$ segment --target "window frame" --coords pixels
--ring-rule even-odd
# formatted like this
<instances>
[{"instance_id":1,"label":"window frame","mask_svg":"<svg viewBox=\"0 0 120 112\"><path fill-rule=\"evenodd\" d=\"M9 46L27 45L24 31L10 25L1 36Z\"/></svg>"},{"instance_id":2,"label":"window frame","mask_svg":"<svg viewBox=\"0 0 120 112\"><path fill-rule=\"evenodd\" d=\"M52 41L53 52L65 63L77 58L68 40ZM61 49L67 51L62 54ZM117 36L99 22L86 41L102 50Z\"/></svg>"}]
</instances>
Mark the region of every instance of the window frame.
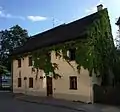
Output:
<instances>
[{"instance_id":1,"label":"window frame","mask_svg":"<svg viewBox=\"0 0 120 112\"><path fill-rule=\"evenodd\" d=\"M77 76L70 76L69 78L70 88L68 89L73 90L77 90Z\"/></svg>"}]
</instances>

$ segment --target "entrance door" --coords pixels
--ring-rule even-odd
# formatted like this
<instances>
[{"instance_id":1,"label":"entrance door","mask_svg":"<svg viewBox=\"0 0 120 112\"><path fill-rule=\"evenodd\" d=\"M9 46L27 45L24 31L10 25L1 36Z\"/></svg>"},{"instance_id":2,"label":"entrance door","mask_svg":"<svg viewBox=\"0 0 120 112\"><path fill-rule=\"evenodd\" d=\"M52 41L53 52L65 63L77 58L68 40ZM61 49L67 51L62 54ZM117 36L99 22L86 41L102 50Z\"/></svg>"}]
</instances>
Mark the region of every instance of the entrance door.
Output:
<instances>
[{"instance_id":1,"label":"entrance door","mask_svg":"<svg viewBox=\"0 0 120 112\"><path fill-rule=\"evenodd\" d=\"M47 96L52 96L53 92L52 87L52 77L47 77Z\"/></svg>"}]
</instances>

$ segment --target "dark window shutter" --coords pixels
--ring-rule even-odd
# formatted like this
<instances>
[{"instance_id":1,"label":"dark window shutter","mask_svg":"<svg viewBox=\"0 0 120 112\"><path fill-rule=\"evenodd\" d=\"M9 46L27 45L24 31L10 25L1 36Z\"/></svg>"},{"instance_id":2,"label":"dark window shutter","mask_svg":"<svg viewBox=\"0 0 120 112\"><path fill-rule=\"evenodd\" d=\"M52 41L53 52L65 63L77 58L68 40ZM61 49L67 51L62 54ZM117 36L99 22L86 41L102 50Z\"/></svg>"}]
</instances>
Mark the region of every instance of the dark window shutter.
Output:
<instances>
[{"instance_id":1,"label":"dark window shutter","mask_svg":"<svg viewBox=\"0 0 120 112\"><path fill-rule=\"evenodd\" d=\"M69 57L71 61L75 60L75 51L77 50L73 49L69 49Z\"/></svg>"},{"instance_id":2,"label":"dark window shutter","mask_svg":"<svg viewBox=\"0 0 120 112\"><path fill-rule=\"evenodd\" d=\"M21 59L18 59L18 67L21 67Z\"/></svg>"},{"instance_id":3,"label":"dark window shutter","mask_svg":"<svg viewBox=\"0 0 120 112\"><path fill-rule=\"evenodd\" d=\"M33 88L33 78L29 78L29 88Z\"/></svg>"},{"instance_id":4,"label":"dark window shutter","mask_svg":"<svg viewBox=\"0 0 120 112\"><path fill-rule=\"evenodd\" d=\"M18 87L21 87L22 85L22 83L21 78L18 78Z\"/></svg>"},{"instance_id":5,"label":"dark window shutter","mask_svg":"<svg viewBox=\"0 0 120 112\"><path fill-rule=\"evenodd\" d=\"M32 66L32 57L29 57L29 66Z\"/></svg>"}]
</instances>

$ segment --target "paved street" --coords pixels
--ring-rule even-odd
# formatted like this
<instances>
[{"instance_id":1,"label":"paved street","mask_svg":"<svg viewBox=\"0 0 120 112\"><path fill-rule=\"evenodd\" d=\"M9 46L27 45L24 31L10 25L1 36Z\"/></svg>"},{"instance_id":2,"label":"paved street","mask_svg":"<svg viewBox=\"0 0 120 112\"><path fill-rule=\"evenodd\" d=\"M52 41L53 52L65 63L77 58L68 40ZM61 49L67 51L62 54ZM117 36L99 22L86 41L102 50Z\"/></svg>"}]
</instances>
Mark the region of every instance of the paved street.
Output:
<instances>
[{"instance_id":1,"label":"paved street","mask_svg":"<svg viewBox=\"0 0 120 112\"><path fill-rule=\"evenodd\" d=\"M75 111L63 108L50 106L46 105L43 105L31 103L19 101L12 97L12 94L8 92L0 92L0 112L77 112Z\"/></svg>"},{"instance_id":2,"label":"paved street","mask_svg":"<svg viewBox=\"0 0 120 112\"><path fill-rule=\"evenodd\" d=\"M79 110L79 112L116 112L120 112L120 107L103 105L95 104L91 105L93 104L84 104L76 105L78 104L74 105L69 105L70 107L74 106L74 108L78 109L75 111L73 108L72 110L67 108L56 106L52 106L44 104L36 103L32 103L19 100L14 97L13 98L13 94L9 92L1 92L0 90L0 112L78 112L77 110Z\"/></svg>"}]
</instances>

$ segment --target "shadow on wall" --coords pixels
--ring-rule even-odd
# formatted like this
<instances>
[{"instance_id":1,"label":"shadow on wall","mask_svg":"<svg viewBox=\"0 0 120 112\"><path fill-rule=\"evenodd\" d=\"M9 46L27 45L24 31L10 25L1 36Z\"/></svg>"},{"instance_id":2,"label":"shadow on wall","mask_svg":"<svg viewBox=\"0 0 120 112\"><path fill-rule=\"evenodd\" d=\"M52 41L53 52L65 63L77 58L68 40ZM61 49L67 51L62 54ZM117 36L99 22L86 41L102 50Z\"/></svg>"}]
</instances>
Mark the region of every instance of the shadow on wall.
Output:
<instances>
[{"instance_id":1,"label":"shadow on wall","mask_svg":"<svg viewBox=\"0 0 120 112\"><path fill-rule=\"evenodd\" d=\"M120 87L118 88L119 87L112 88L114 87L104 87L94 84L93 88L94 94L94 103L99 103L113 105L120 105Z\"/></svg>"}]
</instances>

